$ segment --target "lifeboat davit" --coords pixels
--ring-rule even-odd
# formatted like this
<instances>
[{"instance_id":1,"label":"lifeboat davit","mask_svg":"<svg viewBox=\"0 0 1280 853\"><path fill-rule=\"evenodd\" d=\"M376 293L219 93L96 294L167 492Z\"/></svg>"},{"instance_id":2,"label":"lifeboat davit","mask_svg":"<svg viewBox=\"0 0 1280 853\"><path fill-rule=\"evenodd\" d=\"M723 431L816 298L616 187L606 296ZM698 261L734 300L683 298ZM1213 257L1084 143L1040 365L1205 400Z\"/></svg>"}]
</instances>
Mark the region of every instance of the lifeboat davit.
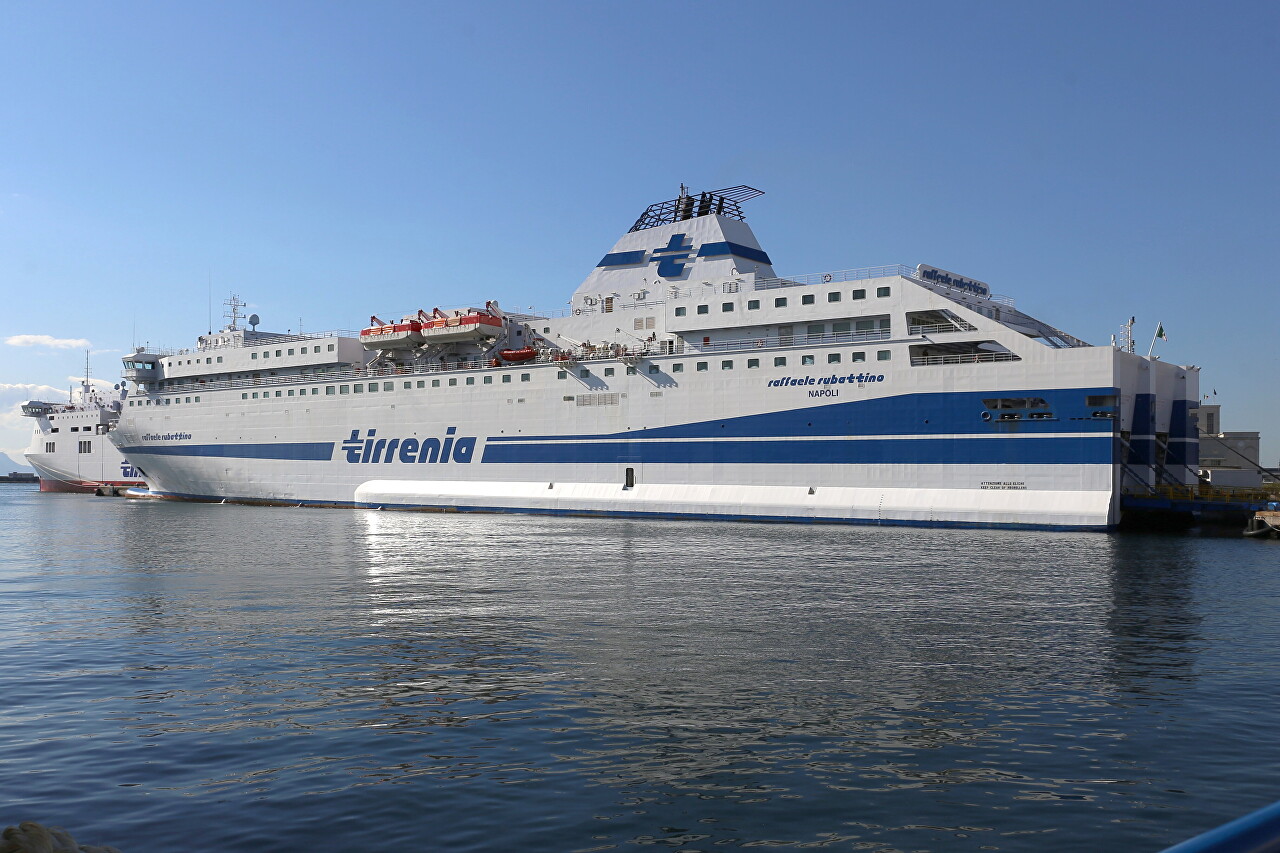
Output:
<instances>
[{"instance_id":1,"label":"lifeboat davit","mask_svg":"<svg viewBox=\"0 0 1280 853\"><path fill-rule=\"evenodd\" d=\"M503 360L511 362L521 362L533 359L537 354L537 349L528 346L518 349L508 349L500 350L498 354Z\"/></svg>"}]
</instances>

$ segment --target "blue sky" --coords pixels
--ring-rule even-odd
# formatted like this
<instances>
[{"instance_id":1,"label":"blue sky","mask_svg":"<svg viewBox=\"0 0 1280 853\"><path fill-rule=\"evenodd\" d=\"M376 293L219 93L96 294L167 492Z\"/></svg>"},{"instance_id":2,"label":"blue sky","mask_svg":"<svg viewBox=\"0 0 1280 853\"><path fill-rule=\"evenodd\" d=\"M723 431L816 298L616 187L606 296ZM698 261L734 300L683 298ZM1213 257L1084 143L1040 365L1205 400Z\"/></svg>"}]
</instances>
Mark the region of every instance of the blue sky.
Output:
<instances>
[{"instance_id":1,"label":"blue sky","mask_svg":"<svg viewBox=\"0 0 1280 853\"><path fill-rule=\"evenodd\" d=\"M368 317L495 298L506 306L557 308L647 204L673 197L682 181L695 190L750 183L768 194L748 203L748 219L781 274L797 274L889 263L928 263L988 282L1028 312L1098 345L1135 314L1141 352L1160 321L1170 336L1155 349L1166 360L1201 366L1203 391L1217 390L1226 428L1263 430L1265 463L1280 455L1280 407L1273 387L1278 341L1270 282L1276 254L1280 79L1274 44L1280 13L1277 3L1081 2L726 3L124 2L4 3L0 18L0 452L20 453L29 431L12 407L25 397L57 395L81 371L88 340L96 377L117 379L120 356L133 342L185 347L221 317L221 301L234 290L274 329L360 328Z\"/></svg>"}]
</instances>

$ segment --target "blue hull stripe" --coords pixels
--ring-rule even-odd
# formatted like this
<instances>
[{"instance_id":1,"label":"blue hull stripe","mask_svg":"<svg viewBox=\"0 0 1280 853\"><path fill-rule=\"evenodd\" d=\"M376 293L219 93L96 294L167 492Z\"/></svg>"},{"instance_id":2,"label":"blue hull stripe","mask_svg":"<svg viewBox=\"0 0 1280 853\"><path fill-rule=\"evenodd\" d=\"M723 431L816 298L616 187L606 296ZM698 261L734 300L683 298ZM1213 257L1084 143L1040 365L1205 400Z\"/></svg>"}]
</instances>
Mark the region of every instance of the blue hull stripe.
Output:
<instances>
[{"instance_id":1,"label":"blue hull stripe","mask_svg":"<svg viewBox=\"0 0 1280 853\"><path fill-rule=\"evenodd\" d=\"M887 439L880 440L748 441L727 440L706 442L655 441L573 444L560 442L519 444L509 443L485 444L483 463L549 463L580 464L625 462L671 464L1110 464L1112 460L1111 433L1088 438L1023 437L1003 441L988 439Z\"/></svg>"},{"instance_id":2,"label":"blue hull stripe","mask_svg":"<svg viewBox=\"0 0 1280 853\"><path fill-rule=\"evenodd\" d=\"M318 461L329 461L333 455L334 442L314 442L310 443L229 444L141 446L120 448L121 452L130 456L183 456Z\"/></svg>"},{"instance_id":3,"label":"blue hull stripe","mask_svg":"<svg viewBox=\"0 0 1280 853\"><path fill-rule=\"evenodd\" d=\"M597 435L494 436L487 439L488 443L530 441L579 441L584 439L683 438L763 438L874 435L944 435L986 432L995 435L1014 433L1047 434L1066 432L1096 432L1110 436L1116 424L1115 420L1095 418L1086 403L1086 395L1118 394L1115 388L1068 389L906 394L724 419ZM985 398L1040 397L1047 401L1054 419L1030 420L1025 411L1018 421L983 420L983 414L993 414L984 404ZM761 387L760 395L784 392L782 388ZM832 387L814 384L813 389Z\"/></svg>"}]
</instances>

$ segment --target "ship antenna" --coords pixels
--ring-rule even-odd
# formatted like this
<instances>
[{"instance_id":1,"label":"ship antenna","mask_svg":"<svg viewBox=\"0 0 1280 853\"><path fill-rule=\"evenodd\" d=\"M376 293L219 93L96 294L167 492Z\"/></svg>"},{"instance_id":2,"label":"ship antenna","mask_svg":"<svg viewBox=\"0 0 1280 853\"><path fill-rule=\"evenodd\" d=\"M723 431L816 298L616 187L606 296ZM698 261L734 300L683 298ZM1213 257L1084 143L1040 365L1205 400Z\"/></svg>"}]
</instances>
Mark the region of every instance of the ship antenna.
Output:
<instances>
[{"instance_id":1,"label":"ship antenna","mask_svg":"<svg viewBox=\"0 0 1280 853\"><path fill-rule=\"evenodd\" d=\"M1130 320L1122 326L1122 332L1120 340L1121 349L1125 352L1133 353L1135 349L1132 333L1132 329L1136 321L1136 317L1131 316Z\"/></svg>"},{"instance_id":2,"label":"ship antenna","mask_svg":"<svg viewBox=\"0 0 1280 853\"><path fill-rule=\"evenodd\" d=\"M235 332L238 328L238 321L244 316L239 310L246 305L239 298L237 294L233 293L222 303L229 309L224 313L224 317L230 320L228 329Z\"/></svg>"}]
</instances>

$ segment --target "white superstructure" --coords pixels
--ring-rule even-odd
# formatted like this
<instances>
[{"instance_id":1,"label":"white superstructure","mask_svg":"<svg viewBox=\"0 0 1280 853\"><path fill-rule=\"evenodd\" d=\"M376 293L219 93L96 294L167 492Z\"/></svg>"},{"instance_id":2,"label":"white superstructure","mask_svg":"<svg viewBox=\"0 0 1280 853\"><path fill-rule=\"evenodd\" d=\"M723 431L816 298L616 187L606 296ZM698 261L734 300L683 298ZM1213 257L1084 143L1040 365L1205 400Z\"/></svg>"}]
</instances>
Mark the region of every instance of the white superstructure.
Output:
<instances>
[{"instance_id":1,"label":"white superstructure","mask_svg":"<svg viewBox=\"0 0 1280 853\"><path fill-rule=\"evenodd\" d=\"M739 187L652 204L576 289L567 310L537 314L503 312L496 304L409 314L397 322L374 321L363 333L275 335L230 326L176 355L141 351L125 358L126 377L135 383L112 439L137 463L153 494L174 498L417 509L612 514L865 523L1106 528L1118 522L1120 491L1127 485L1195 482L1198 372L1112 347L1093 347L1019 311L982 282L929 266L886 266L780 278L743 217L740 204L760 191Z\"/></svg>"},{"instance_id":2,"label":"white superstructure","mask_svg":"<svg viewBox=\"0 0 1280 853\"><path fill-rule=\"evenodd\" d=\"M34 419L31 443L24 454L27 461L37 472L41 491L58 492L92 492L105 488L123 488L144 485L144 481L124 455L108 440L107 435L118 419L128 392L118 384L111 391L93 387L87 377L64 404L32 400L22 404L22 414Z\"/></svg>"}]
</instances>

